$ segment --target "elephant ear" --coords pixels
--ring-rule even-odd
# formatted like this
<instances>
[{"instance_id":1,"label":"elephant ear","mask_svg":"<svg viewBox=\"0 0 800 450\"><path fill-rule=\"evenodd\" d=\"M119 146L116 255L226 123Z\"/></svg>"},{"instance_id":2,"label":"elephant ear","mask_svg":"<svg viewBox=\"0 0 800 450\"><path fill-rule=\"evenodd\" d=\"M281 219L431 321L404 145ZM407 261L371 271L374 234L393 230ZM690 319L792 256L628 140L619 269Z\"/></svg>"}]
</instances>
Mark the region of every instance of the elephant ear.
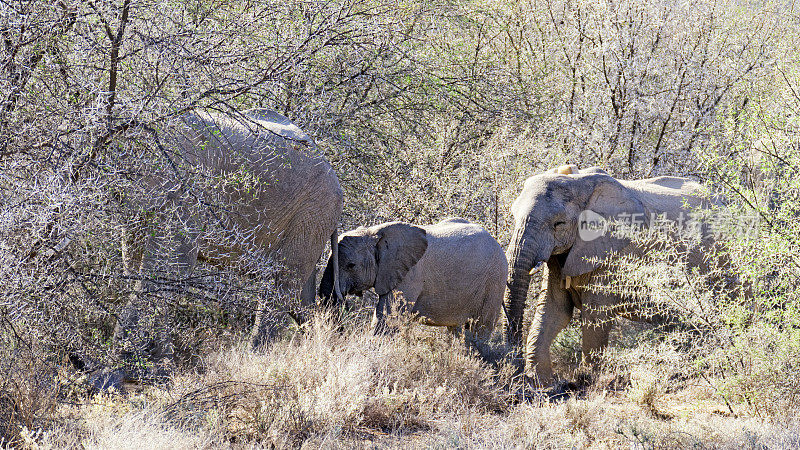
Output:
<instances>
[{"instance_id":1,"label":"elephant ear","mask_svg":"<svg viewBox=\"0 0 800 450\"><path fill-rule=\"evenodd\" d=\"M395 222L381 227L376 234L377 239L376 248L377 274L374 286L375 292L379 295L383 295L392 291L402 280L410 269L416 264L426 251L428 244L426 230L407 223Z\"/></svg>"},{"instance_id":2,"label":"elephant ear","mask_svg":"<svg viewBox=\"0 0 800 450\"><path fill-rule=\"evenodd\" d=\"M604 259L614 252L621 251L631 243L628 239L613 236L612 230L608 227L609 223L618 220L628 223L632 220L641 222L647 220L644 207L633 191L629 190L612 177L604 174L598 174L583 178L595 186L584 210L580 214L578 222L578 231L574 243L567 256L562 269L562 276L576 276L584 274L596 269Z\"/></svg>"}]
</instances>

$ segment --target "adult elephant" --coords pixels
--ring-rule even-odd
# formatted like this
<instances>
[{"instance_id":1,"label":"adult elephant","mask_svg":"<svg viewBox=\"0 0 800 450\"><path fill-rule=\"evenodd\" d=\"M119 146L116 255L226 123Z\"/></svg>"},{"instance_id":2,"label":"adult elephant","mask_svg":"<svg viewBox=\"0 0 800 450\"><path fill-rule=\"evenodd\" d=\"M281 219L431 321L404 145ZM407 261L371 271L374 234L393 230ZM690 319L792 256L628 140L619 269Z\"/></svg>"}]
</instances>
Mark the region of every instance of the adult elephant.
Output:
<instances>
[{"instance_id":1,"label":"adult elephant","mask_svg":"<svg viewBox=\"0 0 800 450\"><path fill-rule=\"evenodd\" d=\"M154 279L166 270L179 279L185 279L191 274L199 258L214 264L225 265L237 262L245 252L258 252L280 265L276 284L285 293L300 300L303 306L314 305L316 265L328 241L335 256L337 249L337 229L343 208L343 194L337 177L331 166L318 151L313 140L285 116L267 109L253 109L228 114L200 111L184 115L165 135L163 151L170 161L166 169L155 169L144 179L153 196L134 207L152 211L171 211L173 226L168 227L133 219L126 225L123 253L126 271L140 280L118 321L114 337L124 344L123 354L141 356L154 360L171 359L172 353L168 333L145 329L159 320L144 323L149 305L143 298L146 292L158 291ZM252 335L253 346L261 346L269 336L271 325L260 307ZM228 233L224 240L202 234L206 220L216 220ZM215 203L220 215L200 217L196 205ZM184 169L197 175L194 184L179 179L180 172L169 167Z\"/></svg>"},{"instance_id":2,"label":"adult elephant","mask_svg":"<svg viewBox=\"0 0 800 450\"><path fill-rule=\"evenodd\" d=\"M376 335L386 331L385 319L390 310L394 290L402 294L414 314L418 315L422 323L434 326L445 326L454 331L470 322L474 333L480 338L486 338L493 330L501 308L508 266L501 246L484 228L460 218L451 218L432 225L419 226L401 222L392 222L346 232L340 236L338 261L340 286L343 294L360 294L373 287L379 298L373 321ZM329 298L332 292L336 261L333 256L329 260L320 285L320 297Z\"/></svg>"},{"instance_id":3,"label":"adult elephant","mask_svg":"<svg viewBox=\"0 0 800 450\"><path fill-rule=\"evenodd\" d=\"M581 310L583 359L590 363L607 344L612 318L617 315L640 320L649 319L627 299L607 292L593 291L585 288L608 272L603 260L615 254L631 254L641 251L624 238L591 226L617 220L647 227L654 216L679 223L686 220L693 209L709 207L712 203L702 186L685 178L661 177L631 181L617 180L596 167L580 171L574 166L564 166L529 178L512 206L515 228L507 253L510 266L508 289L504 300L507 313L506 336L511 345L520 343L526 296L534 269L542 263L546 263L543 279L547 287L539 298L528 334L526 346L526 374L540 384L548 384L553 376L549 349L556 335L569 324L575 307ZM702 245L688 258L692 264L703 264Z\"/></svg>"}]
</instances>

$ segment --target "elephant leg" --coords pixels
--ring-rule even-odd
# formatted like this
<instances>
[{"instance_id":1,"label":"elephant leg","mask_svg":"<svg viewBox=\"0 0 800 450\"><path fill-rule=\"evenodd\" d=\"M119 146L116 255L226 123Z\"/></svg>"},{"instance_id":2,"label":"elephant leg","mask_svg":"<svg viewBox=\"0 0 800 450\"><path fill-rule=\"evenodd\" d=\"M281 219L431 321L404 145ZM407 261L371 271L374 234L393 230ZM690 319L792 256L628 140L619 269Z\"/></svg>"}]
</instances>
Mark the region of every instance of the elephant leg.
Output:
<instances>
[{"instance_id":1,"label":"elephant leg","mask_svg":"<svg viewBox=\"0 0 800 450\"><path fill-rule=\"evenodd\" d=\"M307 307L314 304L316 299L316 285L317 269L315 266L310 276L305 282L302 289L300 297L301 303L304 307Z\"/></svg>"},{"instance_id":2,"label":"elephant leg","mask_svg":"<svg viewBox=\"0 0 800 450\"><path fill-rule=\"evenodd\" d=\"M412 314L417 314L416 303L422 292L422 285L417 267L411 269L401 283L397 286L397 290L402 296L401 313L406 312L410 310ZM380 335L387 334L390 330L386 322L387 317L391 314L395 298L395 291L390 291L387 293L379 296L379 300L376 307L372 323L375 335Z\"/></svg>"},{"instance_id":3,"label":"elephant leg","mask_svg":"<svg viewBox=\"0 0 800 450\"><path fill-rule=\"evenodd\" d=\"M171 301L163 298L164 292L160 285L154 283L155 277L167 274L174 286L181 288L186 279L194 269L198 252L196 235L190 230L180 229L164 234L156 232L150 233L144 240L141 262L134 275L138 278L128 301L119 316L113 338L121 344L120 356L128 372L136 378L141 378L152 374L161 372L172 363L174 349L171 338L167 309ZM130 263L125 270L133 270L135 263Z\"/></svg>"},{"instance_id":4,"label":"elephant leg","mask_svg":"<svg viewBox=\"0 0 800 450\"><path fill-rule=\"evenodd\" d=\"M275 295L278 299L273 303L280 306L271 308L265 298L260 301L256 314L250 338L252 349L257 350L275 339L288 322L293 322L300 325L310 319L311 307L316 303L316 280L317 272L315 260L294 270L279 270L274 275ZM305 280L298 279L298 274L309 274Z\"/></svg>"},{"instance_id":5,"label":"elephant leg","mask_svg":"<svg viewBox=\"0 0 800 450\"><path fill-rule=\"evenodd\" d=\"M298 325L302 324L307 318L305 310L315 303L316 260L302 260L302 256L306 254L309 250L297 242L303 242L298 238L287 239L291 251L287 250L277 256L280 266L272 275L274 282L274 292L266 298L260 299L255 315L255 319L250 336L251 348L257 350L263 348L266 344L275 340L288 323L294 322Z\"/></svg>"},{"instance_id":6,"label":"elephant leg","mask_svg":"<svg viewBox=\"0 0 800 450\"><path fill-rule=\"evenodd\" d=\"M124 359L129 359L129 356L137 353L133 350L140 346L130 341L129 337L138 328L139 318L139 310L138 306L142 288L142 283L140 277L144 248L147 242L146 233L134 224L127 224L123 229L121 246L123 262L123 273L126 279L127 289L130 293L125 305L117 316L117 321L114 331L114 342L121 344L120 356Z\"/></svg>"},{"instance_id":7,"label":"elephant leg","mask_svg":"<svg viewBox=\"0 0 800 450\"><path fill-rule=\"evenodd\" d=\"M553 376L550 348L555 338L570 322L574 306L571 297L561 284L560 271L556 263L548 263L546 279L547 286L544 295L540 296L529 332L527 340L526 357L526 376L533 380L534 384L543 385L549 384Z\"/></svg>"},{"instance_id":8,"label":"elephant leg","mask_svg":"<svg viewBox=\"0 0 800 450\"><path fill-rule=\"evenodd\" d=\"M394 294L390 292L385 294L380 295L374 314L373 319L374 335L384 335L388 333L388 328L386 324L386 317L391 311L391 298Z\"/></svg>"},{"instance_id":9,"label":"elephant leg","mask_svg":"<svg viewBox=\"0 0 800 450\"><path fill-rule=\"evenodd\" d=\"M144 354L145 344L136 339L140 333L138 333L140 320L139 317L139 301L137 293L133 293L121 311L117 316L117 321L114 331L114 342L120 346L119 351L119 355L122 360L126 362L134 359L136 355Z\"/></svg>"},{"instance_id":10,"label":"elephant leg","mask_svg":"<svg viewBox=\"0 0 800 450\"><path fill-rule=\"evenodd\" d=\"M198 242L198 235L193 221L184 219L185 226L173 231L170 241L170 245L174 256L170 260L170 265L174 267L169 272L174 278L174 282L179 286L178 293L172 302L189 302L187 283L197 264L199 251ZM154 327L154 340L149 352L153 360L168 365L172 365L174 354L174 347L171 336L172 322L168 309L168 305L164 305L157 310Z\"/></svg>"},{"instance_id":11,"label":"elephant leg","mask_svg":"<svg viewBox=\"0 0 800 450\"><path fill-rule=\"evenodd\" d=\"M255 322L250 336L251 348L256 351L261 349L264 345L274 337L275 325L265 313L265 305L260 303L255 318Z\"/></svg>"},{"instance_id":12,"label":"elephant leg","mask_svg":"<svg viewBox=\"0 0 800 450\"><path fill-rule=\"evenodd\" d=\"M148 312L153 310L148 303L150 294L151 284L147 279L148 275L148 269L153 266L153 252L160 247L158 241L160 237L153 234L148 234L141 243L143 249L136 248L133 243L137 238L137 233L132 229L127 229L123 241L123 255L125 259L125 272L135 278L129 298L125 305L117 317L117 323L114 330L114 340L119 346L119 357L125 366L126 372L131 373L133 378L141 378L144 373L143 368L147 366L146 356L151 345L150 335L152 330L147 330ZM140 259L136 261L137 254Z\"/></svg>"},{"instance_id":13,"label":"elephant leg","mask_svg":"<svg viewBox=\"0 0 800 450\"><path fill-rule=\"evenodd\" d=\"M483 341L487 341L490 339L491 335L494 330L493 322L488 321L478 319L480 320L471 320L468 328L472 336L476 339Z\"/></svg>"},{"instance_id":14,"label":"elephant leg","mask_svg":"<svg viewBox=\"0 0 800 450\"><path fill-rule=\"evenodd\" d=\"M281 325L281 321L275 311L268 308L267 299L262 299L259 303L250 337L252 350L260 350L263 346L277 337ZM273 275L275 289L273 290L278 299L277 304L288 304L289 292L282 280L280 272ZM299 322L299 318L287 312L295 321Z\"/></svg>"},{"instance_id":15,"label":"elephant leg","mask_svg":"<svg viewBox=\"0 0 800 450\"><path fill-rule=\"evenodd\" d=\"M471 320L470 329L478 340L489 341L497 323L502 307L503 297L506 287L504 280L502 278L500 282L487 284L479 310ZM524 329L529 329L529 326Z\"/></svg>"},{"instance_id":16,"label":"elephant leg","mask_svg":"<svg viewBox=\"0 0 800 450\"><path fill-rule=\"evenodd\" d=\"M422 288L423 284L421 278L418 267L413 267L406 275L393 291L388 294L387 302L384 306L384 319L392 313L395 325L398 319L404 321L411 319L434 325L424 313L418 309L418 301L422 293Z\"/></svg>"},{"instance_id":17,"label":"elephant leg","mask_svg":"<svg viewBox=\"0 0 800 450\"><path fill-rule=\"evenodd\" d=\"M600 361L603 350L608 346L609 334L612 328L614 318L618 316L626 317L630 315L637 316L636 311L631 310L632 301L621 298L617 296L582 290L581 297L583 307L581 311L582 351L583 362L590 367L596 367ZM592 282L603 286L609 282L604 274L596 274Z\"/></svg>"},{"instance_id":18,"label":"elephant leg","mask_svg":"<svg viewBox=\"0 0 800 450\"><path fill-rule=\"evenodd\" d=\"M593 320L583 322L581 327L582 331L582 358L584 363L591 367L596 367L599 362L603 351L607 346L612 323L611 320L607 320L597 321Z\"/></svg>"},{"instance_id":19,"label":"elephant leg","mask_svg":"<svg viewBox=\"0 0 800 450\"><path fill-rule=\"evenodd\" d=\"M123 229L121 247L123 262L123 274L126 279L127 289L130 293L127 302L118 316L114 332L114 341L123 343L132 330L138 327L139 315L137 306L138 300L142 287L142 283L138 276L141 272L144 249L147 241L146 233L136 225L128 224ZM121 354L125 355L131 351L123 346Z\"/></svg>"}]
</instances>

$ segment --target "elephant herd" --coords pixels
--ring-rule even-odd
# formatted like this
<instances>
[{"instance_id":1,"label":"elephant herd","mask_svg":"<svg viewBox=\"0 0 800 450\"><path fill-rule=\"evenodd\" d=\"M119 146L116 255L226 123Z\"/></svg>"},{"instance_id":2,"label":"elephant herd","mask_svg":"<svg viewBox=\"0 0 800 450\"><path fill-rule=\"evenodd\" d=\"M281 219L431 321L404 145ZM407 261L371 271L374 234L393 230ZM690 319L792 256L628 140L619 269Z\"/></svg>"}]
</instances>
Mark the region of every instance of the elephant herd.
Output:
<instances>
[{"instance_id":1,"label":"elephant herd","mask_svg":"<svg viewBox=\"0 0 800 450\"><path fill-rule=\"evenodd\" d=\"M372 321L376 333L389 332L386 318L394 304L414 314L421 323L457 330L467 326L480 339L491 335L501 315L505 316L504 337L511 348L524 348L526 374L535 385L547 385L553 380L550 347L558 333L569 324L575 308L580 309L583 357L590 364L607 344L611 319L618 316L638 320L653 320L621 296L587 288L608 274L607 261L618 255L634 255L642 251L628 238L609 231L608 224L626 220L640 227L648 227L656 217L678 222L699 208L709 208L716 203L701 185L684 178L662 177L630 181L616 179L600 169L567 165L528 178L512 206L514 228L507 252L483 227L455 217L427 226L394 221L336 235L343 208L342 190L332 166L317 152L313 140L283 115L262 108L229 114L197 112L182 117L180 131L171 142L185 161L219 178L244 169L259 182L245 193L233 186L223 190L224 199L235 207L233 225L250 231L248 244L264 250L283 261L278 284L305 306L341 304L345 296L373 289L379 298ZM147 272L158 252L152 251L158 240L168 240L183 275L189 275L200 257L223 264L236 256L236 249L186 233L152 232L128 225L123 249L126 271L139 274L140 281L118 322L114 337L128 348L153 349L140 338L141 293L146 289ZM527 336L523 336L522 321L531 280L542 263L542 287ZM269 328L259 313L252 336L255 347L269 340ZM167 197L181 187L175 179L153 177L152 184ZM332 252L315 296L316 264L329 242ZM715 244L706 236L688 260L702 268L704 247ZM187 214L184 223L198 220Z\"/></svg>"}]
</instances>

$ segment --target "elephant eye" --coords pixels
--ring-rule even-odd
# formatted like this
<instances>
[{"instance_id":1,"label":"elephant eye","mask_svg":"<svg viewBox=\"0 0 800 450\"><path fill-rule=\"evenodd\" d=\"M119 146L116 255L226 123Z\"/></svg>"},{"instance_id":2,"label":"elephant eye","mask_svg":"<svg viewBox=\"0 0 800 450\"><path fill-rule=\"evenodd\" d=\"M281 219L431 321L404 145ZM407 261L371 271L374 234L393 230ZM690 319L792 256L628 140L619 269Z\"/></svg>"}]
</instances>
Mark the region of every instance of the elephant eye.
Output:
<instances>
[{"instance_id":1,"label":"elephant eye","mask_svg":"<svg viewBox=\"0 0 800 450\"><path fill-rule=\"evenodd\" d=\"M554 228L558 228L558 227L563 225L566 223L563 221L556 221L553 226Z\"/></svg>"},{"instance_id":2,"label":"elephant eye","mask_svg":"<svg viewBox=\"0 0 800 450\"><path fill-rule=\"evenodd\" d=\"M346 264L345 268L349 270L354 268L356 264L351 262Z\"/></svg>"}]
</instances>

